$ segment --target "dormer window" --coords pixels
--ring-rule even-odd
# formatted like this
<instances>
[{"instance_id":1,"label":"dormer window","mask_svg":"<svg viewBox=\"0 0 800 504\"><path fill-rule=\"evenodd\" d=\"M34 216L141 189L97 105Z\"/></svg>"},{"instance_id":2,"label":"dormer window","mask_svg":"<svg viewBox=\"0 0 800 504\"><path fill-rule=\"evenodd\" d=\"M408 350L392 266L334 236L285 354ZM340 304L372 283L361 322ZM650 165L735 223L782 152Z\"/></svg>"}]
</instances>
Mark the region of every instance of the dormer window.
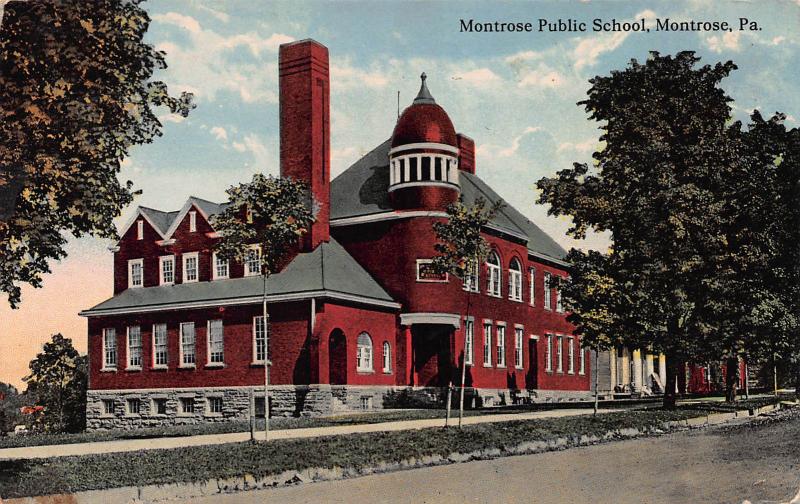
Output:
<instances>
[{"instance_id":1,"label":"dormer window","mask_svg":"<svg viewBox=\"0 0 800 504\"><path fill-rule=\"evenodd\" d=\"M128 261L128 284L129 288L137 288L143 286L143 259L133 259Z\"/></svg>"},{"instance_id":2,"label":"dormer window","mask_svg":"<svg viewBox=\"0 0 800 504\"><path fill-rule=\"evenodd\" d=\"M144 224L143 220L138 220L137 223L137 240L143 240L143 232Z\"/></svg>"},{"instance_id":3,"label":"dormer window","mask_svg":"<svg viewBox=\"0 0 800 504\"><path fill-rule=\"evenodd\" d=\"M198 253L196 252L183 254L183 283L198 282Z\"/></svg>"},{"instance_id":4,"label":"dormer window","mask_svg":"<svg viewBox=\"0 0 800 504\"><path fill-rule=\"evenodd\" d=\"M245 263L245 276L255 276L261 274L261 250L259 246L253 245L248 251Z\"/></svg>"},{"instance_id":5,"label":"dormer window","mask_svg":"<svg viewBox=\"0 0 800 504\"><path fill-rule=\"evenodd\" d=\"M160 269L160 285L169 285L174 283L175 279L175 265L174 256L170 255L171 256L163 256L159 257Z\"/></svg>"},{"instance_id":6,"label":"dormer window","mask_svg":"<svg viewBox=\"0 0 800 504\"><path fill-rule=\"evenodd\" d=\"M195 211L190 211L189 214L189 232L196 232L197 228L196 227L196 216L197 212Z\"/></svg>"}]
</instances>

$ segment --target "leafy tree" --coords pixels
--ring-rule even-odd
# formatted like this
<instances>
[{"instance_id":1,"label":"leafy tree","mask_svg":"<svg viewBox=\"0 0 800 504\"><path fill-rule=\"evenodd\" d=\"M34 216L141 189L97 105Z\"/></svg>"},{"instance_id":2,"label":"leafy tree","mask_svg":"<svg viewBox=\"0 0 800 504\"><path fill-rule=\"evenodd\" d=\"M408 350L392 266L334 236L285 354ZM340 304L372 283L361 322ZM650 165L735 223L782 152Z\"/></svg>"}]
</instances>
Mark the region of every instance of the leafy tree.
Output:
<instances>
[{"instance_id":1,"label":"leafy tree","mask_svg":"<svg viewBox=\"0 0 800 504\"><path fill-rule=\"evenodd\" d=\"M477 280L477 272L491 250L482 235L482 231L502 206L502 202L497 202L487 207L487 201L478 197L472 205L466 205L461 198L446 208L447 220L443 222L435 222L433 226L438 242L433 246L438 255L433 258L432 269L440 274L449 273L456 277L466 284L466 317L469 317L472 286ZM462 426L464 406L464 394L466 371L466 354L461 361L461 381L459 403L459 427ZM464 352L466 352L466 327L464 333Z\"/></svg>"},{"instance_id":2,"label":"leafy tree","mask_svg":"<svg viewBox=\"0 0 800 504\"><path fill-rule=\"evenodd\" d=\"M0 383L0 437L13 430L14 426L20 423L20 409L25 403L26 396L19 393L17 389L12 384Z\"/></svg>"},{"instance_id":3,"label":"leafy tree","mask_svg":"<svg viewBox=\"0 0 800 504\"><path fill-rule=\"evenodd\" d=\"M252 254L258 254L263 282L263 314L265 338L265 440L269 433L269 402L268 398L269 372L267 285L269 276L279 271L292 250L296 248L299 238L307 231L314 220L314 201L305 183L288 178L278 178L255 173L251 182L233 186L226 191L229 197L228 206L212 220L214 227L222 236L215 246L218 256L224 259L245 263Z\"/></svg>"},{"instance_id":4,"label":"leafy tree","mask_svg":"<svg viewBox=\"0 0 800 504\"><path fill-rule=\"evenodd\" d=\"M34 404L44 407L43 418L44 428L49 431L64 432L77 432L83 430L85 425L87 378L87 357L79 355L72 344L72 340L56 333L50 342L46 343L43 349L29 364L31 373L24 378L28 386L27 393L33 397Z\"/></svg>"},{"instance_id":5,"label":"leafy tree","mask_svg":"<svg viewBox=\"0 0 800 504\"><path fill-rule=\"evenodd\" d=\"M157 106L185 116L193 106L191 94L171 97L164 82L152 79L154 71L166 68L165 54L143 41L150 19L137 0L30 0L25 2L13 1L5 4L0 40L0 230L0 292L6 293L12 308L20 303L20 283L41 287L42 275L49 272L48 261L65 257L66 231L76 236L89 234L105 238L117 238L113 220L133 198L132 183L119 184L120 164L133 146L149 143L162 134L162 126L155 114Z\"/></svg>"},{"instance_id":6,"label":"leafy tree","mask_svg":"<svg viewBox=\"0 0 800 504\"><path fill-rule=\"evenodd\" d=\"M727 209L718 189L737 162L727 126L731 100L718 85L736 66L731 62L695 67L699 60L692 52L679 52L674 58L653 52L643 65L633 59L625 70L593 78L588 99L579 103L601 124L604 149L594 153L596 167L576 163L572 168L558 172L556 177L541 179L537 184L541 192L539 202L550 204L549 214L571 216L574 223L568 233L582 239L589 228L611 232L611 248L603 265L603 275L612 278L616 291L611 328L606 333L618 332L630 346L667 353L667 381L663 406L675 406L675 378L679 362L705 356L706 340L719 334L704 310L708 285L715 277L713 266L726 251ZM577 298L572 309L591 311L592 305L580 305ZM577 269L593 266L587 263L575 265Z\"/></svg>"}]
</instances>

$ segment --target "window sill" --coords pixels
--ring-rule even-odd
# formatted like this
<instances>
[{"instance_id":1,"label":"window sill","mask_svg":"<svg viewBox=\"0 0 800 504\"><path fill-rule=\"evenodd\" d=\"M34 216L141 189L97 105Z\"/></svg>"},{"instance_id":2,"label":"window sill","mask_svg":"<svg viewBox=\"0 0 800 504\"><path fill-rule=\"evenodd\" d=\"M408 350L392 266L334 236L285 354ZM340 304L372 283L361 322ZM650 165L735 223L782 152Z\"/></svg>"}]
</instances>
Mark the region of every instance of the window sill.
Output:
<instances>
[{"instance_id":1,"label":"window sill","mask_svg":"<svg viewBox=\"0 0 800 504\"><path fill-rule=\"evenodd\" d=\"M140 366L130 366L125 369L126 372L140 372L142 371L142 367Z\"/></svg>"},{"instance_id":2,"label":"window sill","mask_svg":"<svg viewBox=\"0 0 800 504\"><path fill-rule=\"evenodd\" d=\"M523 299L519 298L520 299L510 297L509 300L520 303L524 302L523 301Z\"/></svg>"},{"instance_id":3,"label":"window sill","mask_svg":"<svg viewBox=\"0 0 800 504\"><path fill-rule=\"evenodd\" d=\"M392 370L390 369L384 369L383 372L383 374L387 375L391 375L392 374Z\"/></svg>"},{"instance_id":4,"label":"window sill","mask_svg":"<svg viewBox=\"0 0 800 504\"><path fill-rule=\"evenodd\" d=\"M196 369L196 365L194 364L183 364L179 366L178 365L178 369L188 369L192 370Z\"/></svg>"},{"instance_id":5,"label":"window sill","mask_svg":"<svg viewBox=\"0 0 800 504\"><path fill-rule=\"evenodd\" d=\"M219 418L223 417L223 414L221 413L205 413L202 415L206 418Z\"/></svg>"},{"instance_id":6,"label":"window sill","mask_svg":"<svg viewBox=\"0 0 800 504\"><path fill-rule=\"evenodd\" d=\"M160 286L169 286L174 285L174 282L163 282L158 285Z\"/></svg>"},{"instance_id":7,"label":"window sill","mask_svg":"<svg viewBox=\"0 0 800 504\"><path fill-rule=\"evenodd\" d=\"M215 277L211 279L215 281L217 280L220 280L229 279L229 276L223 276L225 277L219 276L221 277Z\"/></svg>"},{"instance_id":8,"label":"window sill","mask_svg":"<svg viewBox=\"0 0 800 504\"><path fill-rule=\"evenodd\" d=\"M515 366L515 369L518 370L524 370L524 366Z\"/></svg>"},{"instance_id":9,"label":"window sill","mask_svg":"<svg viewBox=\"0 0 800 504\"><path fill-rule=\"evenodd\" d=\"M209 363L205 365L206 370L207 369L220 369L226 367L224 363Z\"/></svg>"},{"instance_id":10,"label":"window sill","mask_svg":"<svg viewBox=\"0 0 800 504\"><path fill-rule=\"evenodd\" d=\"M184 279L183 278L182 284L193 283L198 283L199 280L197 279L190 280Z\"/></svg>"},{"instance_id":11,"label":"window sill","mask_svg":"<svg viewBox=\"0 0 800 504\"><path fill-rule=\"evenodd\" d=\"M166 365L155 365L151 367L152 372L153 371L166 371L168 370L168 366Z\"/></svg>"},{"instance_id":12,"label":"window sill","mask_svg":"<svg viewBox=\"0 0 800 504\"><path fill-rule=\"evenodd\" d=\"M375 371L371 369L357 369L357 373L366 375L367 374L375 374Z\"/></svg>"},{"instance_id":13,"label":"window sill","mask_svg":"<svg viewBox=\"0 0 800 504\"><path fill-rule=\"evenodd\" d=\"M499 369L506 369L506 365L497 364L499 365L495 366Z\"/></svg>"},{"instance_id":14,"label":"window sill","mask_svg":"<svg viewBox=\"0 0 800 504\"><path fill-rule=\"evenodd\" d=\"M113 373L117 372L117 368L115 367L113 368L102 368L101 367L100 372L107 373Z\"/></svg>"},{"instance_id":15,"label":"window sill","mask_svg":"<svg viewBox=\"0 0 800 504\"><path fill-rule=\"evenodd\" d=\"M491 368L493 367L492 364L488 363L484 363L483 366L485 368Z\"/></svg>"},{"instance_id":16,"label":"window sill","mask_svg":"<svg viewBox=\"0 0 800 504\"><path fill-rule=\"evenodd\" d=\"M127 418L141 418L142 416L142 414L138 413L126 413L124 416Z\"/></svg>"},{"instance_id":17,"label":"window sill","mask_svg":"<svg viewBox=\"0 0 800 504\"><path fill-rule=\"evenodd\" d=\"M195 415L196 414L192 412L190 413L185 413L181 412L183 413L178 413L176 416L180 418L193 418Z\"/></svg>"},{"instance_id":18,"label":"window sill","mask_svg":"<svg viewBox=\"0 0 800 504\"><path fill-rule=\"evenodd\" d=\"M250 363L251 368L252 367L264 367L264 362L262 361L254 361ZM269 362L269 366L272 366L272 362L270 360Z\"/></svg>"},{"instance_id":19,"label":"window sill","mask_svg":"<svg viewBox=\"0 0 800 504\"><path fill-rule=\"evenodd\" d=\"M491 297L498 298L502 298L501 294L496 294L489 292L486 293L486 294Z\"/></svg>"}]
</instances>

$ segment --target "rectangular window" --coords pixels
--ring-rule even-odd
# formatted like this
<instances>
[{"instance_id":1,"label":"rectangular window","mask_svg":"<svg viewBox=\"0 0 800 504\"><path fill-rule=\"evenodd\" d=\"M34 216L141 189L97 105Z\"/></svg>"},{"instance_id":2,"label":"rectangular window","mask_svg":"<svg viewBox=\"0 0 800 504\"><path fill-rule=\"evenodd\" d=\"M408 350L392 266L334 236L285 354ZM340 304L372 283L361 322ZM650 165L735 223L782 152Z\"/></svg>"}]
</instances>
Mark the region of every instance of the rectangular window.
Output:
<instances>
[{"instance_id":1,"label":"rectangular window","mask_svg":"<svg viewBox=\"0 0 800 504\"><path fill-rule=\"evenodd\" d=\"M522 274L521 270L516 270L510 267L509 272L509 299L516 301L522 301Z\"/></svg>"},{"instance_id":2,"label":"rectangular window","mask_svg":"<svg viewBox=\"0 0 800 504\"><path fill-rule=\"evenodd\" d=\"M556 339L556 356L557 360L556 365L556 369L558 373L563 373L563 336L558 335Z\"/></svg>"},{"instance_id":3,"label":"rectangular window","mask_svg":"<svg viewBox=\"0 0 800 504\"><path fill-rule=\"evenodd\" d=\"M160 285L166 285L173 284L175 279L175 269L174 256L162 256L159 258L160 272Z\"/></svg>"},{"instance_id":4,"label":"rectangular window","mask_svg":"<svg viewBox=\"0 0 800 504\"><path fill-rule=\"evenodd\" d=\"M196 232L196 211L190 211L189 214L189 232Z\"/></svg>"},{"instance_id":5,"label":"rectangular window","mask_svg":"<svg viewBox=\"0 0 800 504\"><path fill-rule=\"evenodd\" d=\"M102 399L103 407L103 414L106 415L114 415L115 411L115 401L112 399L104 399L103 401Z\"/></svg>"},{"instance_id":6,"label":"rectangular window","mask_svg":"<svg viewBox=\"0 0 800 504\"><path fill-rule=\"evenodd\" d=\"M523 368L523 333L524 331L522 327L515 327L515 368Z\"/></svg>"},{"instance_id":7,"label":"rectangular window","mask_svg":"<svg viewBox=\"0 0 800 504\"><path fill-rule=\"evenodd\" d=\"M372 396L362 396L360 399L361 405L361 409L366 410L371 410L373 406L372 400Z\"/></svg>"},{"instance_id":8,"label":"rectangular window","mask_svg":"<svg viewBox=\"0 0 800 504\"><path fill-rule=\"evenodd\" d=\"M535 304L535 284L536 272L534 268L530 268L529 273L529 294L530 304L533 305Z\"/></svg>"},{"instance_id":9,"label":"rectangular window","mask_svg":"<svg viewBox=\"0 0 800 504\"><path fill-rule=\"evenodd\" d=\"M585 363L586 351L584 348L580 348L579 361L579 374L581 375L585 375Z\"/></svg>"},{"instance_id":10,"label":"rectangular window","mask_svg":"<svg viewBox=\"0 0 800 504\"><path fill-rule=\"evenodd\" d=\"M391 359L391 347L388 342L384 342L383 347L383 373L391 373L392 368Z\"/></svg>"},{"instance_id":11,"label":"rectangular window","mask_svg":"<svg viewBox=\"0 0 800 504\"><path fill-rule=\"evenodd\" d=\"M166 415L167 411L167 398L156 398L152 400L153 406L152 411L157 415Z\"/></svg>"},{"instance_id":12,"label":"rectangular window","mask_svg":"<svg viewBox=\"0 0 800 504\"><path fill-rule=\"evenodd\" d=\"M137 397L132 399L127 399L126 403L127 405L127 415L139 415L141 412L141 401Z\"/></svg>"},{"instance_id":13,"label":"rectangular window","mask_svg":"<svg viewBox=\"0 0 800 504\"><path fill-rule=\"evenodd\" d=\"M153 368L166 368L168 364L167 335L167 327L165 323L153 325Z\"/></svg>"},{"instance_id":14,"label":"rectangular window","mask_svg":"<svg viewBox=\"0 0 800 504\"><path fill-rule=\"evenodd\" d=\"M497 348L497 367L506 367L506 352L505 354L506 346L505 333L506 327L503 325L498 325L496 330Z\"/></svg>"},{"instance_id":15,"label":"rectangular window","mask_svg":"<svg viewBox=\"0 0 800 504\"><path fill-rule=\"evenodd\" d=\"M128 286L132 288L139 287L143 287L143 259L133 259L128 261L128 274L129 282Z\"/></svg>"},{"instance_id":16,"label":"rectangular window","mask_svg":"<svg viewBox=\"0 0 800 504\"><path fill-rule=\"evenodd\" d=\"M222 415L223 411L223 397L208 397L208 413L212 415Z\"/></svg>"},{"instance_id":17,"label":"rectangular window","mask_svg":"<svg viewBox=\"0 0 800 504\"><path fill-rule=\"evenodd\" d=\"M559 286L555 289L556 311L560 313L564 312L563 307L561 291L561 284L564 280L565 279L561 278L559 280Z\"/></svg>"},{"instance_id":18,"label":"rectangular window","mask_svg":"<svg viewBox=\"0 0 800 504\"><path fill-rule=\"evenodd\" d=\"M142 343L140 327L138 326L128 326L128 369L141 369L142 363Z\"/></svg>"},{"instance_id":19,"label":"rectangular window","mask_svg":"<svg viewBox=\"0 0 800 504\"><path fill-rule=\"evenodd\" d=\"M218 256L216 252L213 255L213 279L225 279L229 278L229 262L225 260Z\"/></svg>"},{"instance_id":20,"label":"rectangular window","mask_svg":"<svg viewBox=\"0 0 800 504\"><path fill-rule=\"evenodd\" d=\"M180 362L182 367L194 367L196 362L195 355L195 327L193 322L180 323Z\"/></svg>"},{"instance_id":21,"label":"rectangular window","mask_svg":"<svg viewBox=\"0 0 800 504\"><path fill-rule=\"evenodd\" d=\"M474 359L474 320L465 320L465 365L473 365Z\"/></svg>"},{"instance_id":22,"label":"rectangular window","mask_svg":"<svg viewBox=\"0 0 800 504\"><path fill-rule=\"evenodd\" d=\"M468 290L472 292L479 292L479 266L478 261L473 260L469 262L468 269L466 276L464 280L463 289Z\"/></svg>"},{"instance_id":23,"label":"rectangular window","mask_svg":"<svg viewBox=\"0 0 800 504\"><path fill-rule=\"evenodd\" d=\"M224 361L224 345L223 324L222 320L210 320L208 323L208 353L209 357L208 362L210 364L222 364Z\"/></svg>"},{"instance_id":24,"label":"rectangular window","mask_svg":"<svg viewBox=\"0 0 800 504\"><path fill-rule=\"evenodd\" d=\"M551 302L551 273L544 273L544 307L547 311L552 309Z\"/></svg>"},{"instance_id":25,"label":"rectangular window","mask_svg":"<svg viewBox=\"0 0 800 504\"><path fill-rule=\"evenodd\" d=\"M261 250L259 246L252 246L248 251L245 263L245 276L253 276L261 274Z\"/></svg>"},{"instance_id":26,"label":"rectangular window","mask_svg":"<svg viewBox=\"0 0 800 504\"><path fill-rule=\"evenodd\" d=\"M187 253L183 255L183 283L198 282L198 252L193 252L191 253Z\"/></svg>"},{"instance_id":27,"label":"rectangular window","mask_svg":"<svg viewBox=\"0 0 800 504\"><path fill-rule=\"evenodd\" d=\"M264 320L263 316L257 316L253 318L253 363L263 363L265 359L266 340L265 333Z\"/></svg>"},{"instance_id":28,"label":"rectangular window","mask_svg":"<svg viewBox=\"0 0 800 504\"><path fill-rule=\"evenodd\" d=\"M568 356L568 374L574 374L575 372L574 366L575 362L575 358L574 337L567 337L567 342L568 348L567 346Z\"/></svg>"},{"instance_id":29,"label":"rectangular window","mask_svg":"<svg viewBox=\"0 0 800 504\"><path fill-rule=\"evenodd\" d=\"M143 233L144 223L142 220L138 220L137 223L137 240L143 240Z\"/></svg>"},{"instance_id":30,"label":"rectangular window","mask_svg":"<svg viewBox=\"0 0 800 504\"><path fill-rule=\"evenodd\" d=\"M115 370L117 366L117 344L115 328L107 328L103 330L103 352L104 358L103 365L103 369L111 370Z\"/></svg>"},{"instance_id":31,"label":"rectangular window","mask_svg":"<svg viewBox=\"0 0 800 504\"><path fill-rule=\"evenodd\" d=\"M553 368L552 366L553 344L553 335L549 333L546 337L546 343L545 366L547 372L552 372Z\"/></svg>"},{"instance_id":32,"label":"rectangular window","mask_svg":"<svg viewBox=\"0 0 800 504\"><path fill-rule=\"evenodd\" d=\"M484 347L483 351L484 361L484 367L492 367L492 358L491 354L492 346L492 327L491 323L484 323Z\"/></svg>"},{"instance_id":33,"label":"rectangular window","mask_svg":"<svg viewBox=\"0 0 800 504\"><path fill-rule=\"evenodd\" d=\"M501 295L501 290L500 286L501 278L501 269L499 265L495 265L487 262L488 272L488 293L493 296L500 297Z\"/></svg>"},{"instance_id":34,"label":"rectangular window","mask_svg":"<svg viewBox=\"0 0 800 504\"><path fill-rule=\"evenodd\" d=\"M194 397L184 397L180 399L180 410L181 414L189 415L187 414L193 414L195 410L194 403Z\"/></svg>"}]
</instances>

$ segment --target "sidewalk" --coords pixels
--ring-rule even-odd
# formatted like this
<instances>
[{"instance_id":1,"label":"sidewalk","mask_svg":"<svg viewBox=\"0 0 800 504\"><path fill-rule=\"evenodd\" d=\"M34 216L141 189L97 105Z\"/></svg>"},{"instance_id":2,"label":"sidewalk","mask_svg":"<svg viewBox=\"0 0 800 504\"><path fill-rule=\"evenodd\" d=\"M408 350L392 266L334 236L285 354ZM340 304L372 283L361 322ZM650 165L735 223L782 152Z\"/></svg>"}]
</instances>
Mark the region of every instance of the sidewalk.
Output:
<instances>
[{"instance_id":1,"label":"sidewalk","mask_svg":"<svg viewBox=\"0 0 800 504\"><path fill-rule=\"evenodd\" d=\"M249 440L249 432L127 440L10 448L0 449L0 460L23 459L35 459L42 458L159 449L167 449L194 446L241 442ZM445 419L427 419L328 427L276 430L270 432L270 440L303 438L342 435L358 433L420 429L445 426ZM463 425L575 416L592 414L592 409L564 409L523 413L472 416L463 418ZM622 410L614 409L601 409L598 413L610 413ZM256 433L256 439L264 440L264 431ZM458 418L451 418L450 425L457 426Z\"/></svg>"}]
</instances>

